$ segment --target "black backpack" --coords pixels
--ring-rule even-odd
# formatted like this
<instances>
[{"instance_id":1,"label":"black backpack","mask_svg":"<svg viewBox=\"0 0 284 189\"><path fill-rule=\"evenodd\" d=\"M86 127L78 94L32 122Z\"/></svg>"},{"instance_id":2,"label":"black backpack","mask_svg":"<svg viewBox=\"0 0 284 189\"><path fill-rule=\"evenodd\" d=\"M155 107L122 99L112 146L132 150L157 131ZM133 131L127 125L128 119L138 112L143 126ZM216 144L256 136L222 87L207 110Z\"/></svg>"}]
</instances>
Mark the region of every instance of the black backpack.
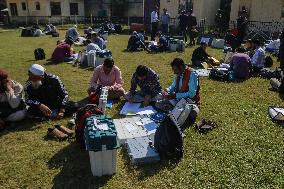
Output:
<instances>
[{"instance_id":1,"label":"black backpack","mask_svg":"<svg viewBox=\"0 0 284 189\"><path fill-rule=\"evenodd\" d=\"M174 124L169 117L166 117L162 123L160 123L160 124L156 131L154 139L154 146L157 151L162 159L173 159L180 160L183 156L183 143L182 134L180 130Z\"/></svg>"},{"instance_id":2,"label":"black backpack","mask_svg":"<svg viewBox=\"0 0 284 189\"><path fill-rule=\"evenodd\" d=\"M209 79L220 81L227 81L228 79L228 72L220 70L214 69L212 69L209 74Z\"/></svg>"},{"instance_id":3,"label":"black backpack","mask_svg":"<svg viewBox=\"0 0 284 189\"><path fill-rule=\"evenodd\" d=\"M36 60L41 60L45 59L45 53L43 49L42 48L38 48L34 50L35 61Z\"/></svg>"},{"instance_id":4,"label":"black backpack","mask_svg":"<svg viewBox=\"0 0 284 189\"><path fill-rule=\"evenodd\" d=\"M266 56L265 59L264 67L267 68L271 68L273 65L273 60L270 56Z\"/></svg>"}]
</instances>

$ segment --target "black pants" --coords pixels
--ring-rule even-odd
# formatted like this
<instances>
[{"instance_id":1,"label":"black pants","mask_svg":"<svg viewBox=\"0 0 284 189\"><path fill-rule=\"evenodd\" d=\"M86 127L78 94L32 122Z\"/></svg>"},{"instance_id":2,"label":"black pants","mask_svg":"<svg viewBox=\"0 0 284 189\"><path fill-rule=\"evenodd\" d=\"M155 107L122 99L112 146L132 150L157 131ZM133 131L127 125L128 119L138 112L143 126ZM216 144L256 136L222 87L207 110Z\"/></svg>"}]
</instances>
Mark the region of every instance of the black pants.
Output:
<instances>
[{"instance_id":1,"label":"black pants","mask_svg":"<svg viewBox=\"0 0 284 189\"><path fill-rule=\"evenodd\" d=\"M185 27L181 27L180 30L181 30L181 34L184 38L184 41L186 44L187 40L187 29Z\"/></svg>"},{"instance_id":2,"label":"black pants","mask_svg":"<svg viewBox=\"0 0 284 189\"><path fill-rule=\"evenodd\" d=\"M151 32L151 39L153 42L158 31L158 22L152 22L151 27L152 25Z\"/></svg>"}]
</instances>

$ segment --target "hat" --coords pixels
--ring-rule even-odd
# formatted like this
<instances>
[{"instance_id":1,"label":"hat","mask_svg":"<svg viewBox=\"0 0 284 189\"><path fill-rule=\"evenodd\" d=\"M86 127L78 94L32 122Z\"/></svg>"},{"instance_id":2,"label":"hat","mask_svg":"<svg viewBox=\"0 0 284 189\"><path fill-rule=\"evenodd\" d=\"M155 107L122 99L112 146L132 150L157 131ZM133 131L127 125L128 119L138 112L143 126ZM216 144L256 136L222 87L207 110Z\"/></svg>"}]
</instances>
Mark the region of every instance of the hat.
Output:
<instances>
[{"instance_id":1,"label":"hat","mask_svg":"<svg viewBox=\"0 0 284 189\"><path fill-rule=\"evenodd\" d=\"M33 75L38 76L43 76L45 72L45 68L42 66L38 64L34 64L30 67L29 72L31 72Z\"/></svg>"}]
</instances>

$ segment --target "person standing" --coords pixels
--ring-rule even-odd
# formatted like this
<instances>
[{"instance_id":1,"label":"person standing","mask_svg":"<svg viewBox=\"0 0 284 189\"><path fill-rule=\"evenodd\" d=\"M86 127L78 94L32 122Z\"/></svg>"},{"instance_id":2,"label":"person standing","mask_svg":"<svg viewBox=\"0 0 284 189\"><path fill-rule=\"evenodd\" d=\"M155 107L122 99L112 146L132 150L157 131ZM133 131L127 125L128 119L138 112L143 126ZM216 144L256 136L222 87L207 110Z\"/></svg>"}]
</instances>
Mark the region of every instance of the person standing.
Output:
<instances>
[{"instance_id":1,"label":"person standing","mask_svg":"<svg viewBox=\"0 0 284 189\"><path fill-rule=\"evenodd\" d=\"M167 35L169 34L170 16L170 14L168 13L166 8L163 9L163 14L161 16L161 25L162 23L161 28L162 34Z\"/></svg>"},{"instance_id":2,"label":"person standing","mask_svg":"<svg viewBox=\"0 0 284 189\"><path fill-rule=\"evenodd\" d=\"M194 46L195 44L195 39L198 34L198 32L196 28L197 26L197 20L194 14L193 15L193 10L191 9L188 16L188 24L189 40L190 40L189 44L190 46Z\"/></svg>"},{"instance_id":3,"label":"person standing","mask_svg":"<svg viewBox=\"0 0 284 189\"><path fill-rule=\"evenodd\" d=\"M158 31L158 24L159 20L158 13L158 7L155 7L155 8L151 14L151 41L154 41L155 36Z\"/></svg>"},{"instance_id":4,"label":"person standing","mask_svg":"<svg viewBox=\"0 0 284 189\"><path fill-rule=\"evenodd\" d=\"M179 26L181 34L184 38L185 43L187 43L187 27L188 17L185 13L185 11L182 11L180 16L178 17L179 21Z\"/></svg>"}]
</instances>

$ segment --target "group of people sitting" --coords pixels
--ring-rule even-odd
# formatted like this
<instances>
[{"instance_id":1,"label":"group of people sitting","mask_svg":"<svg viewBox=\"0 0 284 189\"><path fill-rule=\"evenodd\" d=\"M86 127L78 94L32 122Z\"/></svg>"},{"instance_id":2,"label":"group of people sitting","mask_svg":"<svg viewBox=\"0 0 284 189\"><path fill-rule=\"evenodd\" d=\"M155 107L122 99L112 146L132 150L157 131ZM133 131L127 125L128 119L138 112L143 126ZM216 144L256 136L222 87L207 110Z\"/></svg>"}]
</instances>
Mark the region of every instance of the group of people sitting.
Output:
<instances>
[{"instance_id":1,"label":"group of people sitting","mask_svg":"<svg viewBox=\"0 0 284 189\"><path fill-rule=\"evenodd\" d=\"M134 51L145 50L148 52L155 52L155 53L168 51L169 49L169 42L166 36L162 34L163 33L159 31L156 33L155 40L153 41L146 41L144 31L140 31L138 34L138 32L134 31L130 37L128 41L128 43L126 51L132 52Z\"/></svg>"},{"instance_id":2,"label":"group of people sitting","mask_svg":"<svg viewBox=\"0 0 284 189\"><path fill-rule=\"evenodd\" d=\"M255 74L259 74L262 69L264 68L265 62L265 52L262 46L261 47L261 42L257 39L253 39L255 40L248 40L246 44L246 48L241 46L239 46L236 50L236 52L231 54L231 57L229 57L226 63L230 64L230 69L234 71L236 78L241 79L246 79ZM206 51L208 44L207 42L202 41L199 47L193 51L192 58L192 63L193 67L201 68L203 67L203 63L206 63L211 64L212 60L212 56L209 55Z\"/></svg>"},{"instance_id":3,"label":"group of people sitting","mask_svg":"<svg viewBox=\"0 0 284 189\"><path fill-rule=\"evenodd\" d=\"M46 35L51 35L57 33L58 33L56 26L55 26L51 24L46 24L46 25L43 31L41 30L39 25L37 24L36 24L32 27L33 35L34 37L38 37Z\"/></svg>"},{"instance_id":4,"label":"group of people sitting","mask_svg":"<svg viewBox=\"0 0 284 189\"><path fill-rule=\"evenodd\" d=\"M55 49L52 55L51 59L53 63L69 62L74 60L77 58L77 54L74 51L72 47L76 40L78 40L79 34L75 25L74 27L70 28L66 33L66 39L63 41L58 41ZM105 41L95 32L93 30L91 33L91 38L86 40L85 42L86 46L86 52L88 52L92 50L100 51L105 49L106 47Z\"/></svg>"},{"instance_id":5,"label":"group of people sitting","mask_svg":"<svg viewBox=\"0 0 284 189\"><path fill-rule=\"evenodd\" d=\"M196 105L189 118L194 122L199 110L198 106L200 103L199 89L200 91L198 76L191 68L186 65L182 59L178 58L174 59L171 64L172 69L176 77L171 86L163 90L157 73L150 68L143 65L139 65L132 77L131 82L131 87L129 92L125 92L124 85L120 69L114 64L114 60L109 58L104 61L104 64L95 68L91 80L89 89L87 91L90 96L97 92L99 87L108 87L108 99L117 100L123 97L130 103L138 102L143 104L144 106L155 105L157 109L164 111L168 111L174 108L175 104L182 98L186 99L189 103L195 103ZM8 73L4 70L0 70L0 128L5 128L9 123L23 120L26 116L32 119L62 119L65 115L69 115L71 112L69 104L69 97L68 93L59 77L52 74L47 73L44 67L35 63L28 69L28 79L26 83L25 100L22 95L23 89L22 85L12 80L8 77ZM140 86L140 90L136 89Z\"/></svg>"}]
</instances>

